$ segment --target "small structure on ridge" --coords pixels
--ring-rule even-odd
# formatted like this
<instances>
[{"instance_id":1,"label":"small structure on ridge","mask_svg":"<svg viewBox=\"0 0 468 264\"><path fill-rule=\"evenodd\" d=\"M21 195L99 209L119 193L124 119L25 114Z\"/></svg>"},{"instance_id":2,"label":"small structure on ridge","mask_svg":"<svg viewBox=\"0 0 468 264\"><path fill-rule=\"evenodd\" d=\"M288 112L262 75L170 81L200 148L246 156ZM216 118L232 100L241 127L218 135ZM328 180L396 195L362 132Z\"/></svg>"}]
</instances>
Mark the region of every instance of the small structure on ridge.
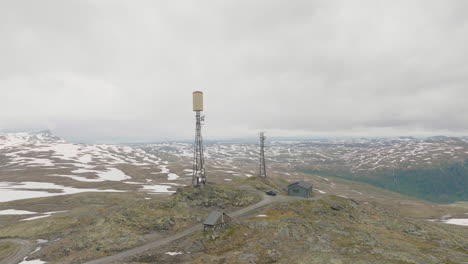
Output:
<instances>
[{"instance_id":1,"label":"small structure on ridge","mask_svg":"<svg viewBox=\"0 0 468 264\"><path fill-rule=\"evenodd\" d=\"M311 196L312 192L312 187L313 187L311 183L303 181L298 181L287 186L288 190L288 195L291 196L298 196L305 197L307 198Z\"/></svg>"},{"instance_id":2,"label":"small structure on ridge","mask_svg":"<svg viewBox=\"0 0 468 264\"><path fill-rule=\"evenodd\" d=\"M212 211L203 223L205 232L208 228L209 229L213 230L222 228L233 219L223 212L216 211Z\"/></svg>"}]
</instances>

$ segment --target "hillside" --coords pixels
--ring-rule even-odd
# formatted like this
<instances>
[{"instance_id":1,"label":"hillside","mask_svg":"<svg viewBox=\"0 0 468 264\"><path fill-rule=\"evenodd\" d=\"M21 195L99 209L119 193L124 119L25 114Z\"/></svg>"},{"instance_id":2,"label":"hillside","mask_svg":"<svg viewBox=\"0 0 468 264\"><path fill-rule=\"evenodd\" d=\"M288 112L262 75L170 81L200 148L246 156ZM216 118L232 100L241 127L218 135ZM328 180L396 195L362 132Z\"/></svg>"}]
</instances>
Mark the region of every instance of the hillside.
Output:
<instances>
[{"instance_id":1,"label":"hillside","mask_svg":"<svg viewBox=\"0 0 468 264\"><path fill-rule=\"evenodd\" d=\"M405 169L403 168L386 168L357 174L347 170L336 170L330 169L326 170L304 169L300 170L306 173L317 174L359 181L406 195L434 202L443 203L447 203L459 201L468 201L468 158L467 160L454 163L450 163L418 167Z\"/></svg>"},{"instance_id":2,"label":"hillside","mask_svg":"<svg viewBox=\"0 0 468 264\"><path fill-rule=\"evenodd\" d=\"M463 187L468 185L468 173L466 167L468 156L468 140L464 138L435 137L423 139L410 138L360 139L283 142L268 142L266 149L267 164L269 172L282 174L286 178L290 178L292 173L301 172L338 177L370 184L407 195L435 202L451 202L468 200L468 190ZM174 191L173 184L190 185L192 154L192 144L172 142L157 144L130 145L86 144L72 144L45 131L36 133L13 133L0 135L0 186L8 184L20 188L13 183L22 182L45 182L53 184L45 186L54 189L67 190L59 186L85 187L88 189L97 186L108 191L118 191L139 188L145 190L154 190L161 193ZM257 144L227 143L211 143L206 146L206 162L212 181L239 180L257 174L258 150ZM70 192L81 191L73 188Z\"/></svg>"},{"instance_id":3,"label":"hillside","mask_svg":"<svg viewBox=\"0 0 468 264\"><path fill-rule=\"evenodd\" d=\"M468 173L466 169L466 163L468 159L468 140L464 138L438 137L428 138L405 138L371 138L311 141L292 141L268 142L266 149L267 162L269 169L283 174L288 178L292 172L304 172L326 176L333 176L363 182L418 198L443 203L468 200ZM207 145L206 151L211 169L224 175L239 177L255 175L256 171L258 146L254 144L228 143L215 143ZM181 143L143 145L145 150L156 155L163 153L172 161L190 161L191 156L190 149L191 145Z\"/></svg>"},{"instance_id":4,"label":"hillside","mask_svg":"<svg viewBox=\"0 0 468 264\"><path fill-rule=\"evenodd\" d=\"M232 211L249 205L258 202L260 198L257 194L224 186L209 185L203 189L187 187L181 188L173 196L157 199L147 199L141 194L106 194L92 193L72 195L59 199L52 197L11 202L3 204L10 207L39 208L46 204L49 209L59 210L68 209L67 211L31 221L21 221L22 215L12 216L5 222L0 224L0 238L7 238L11 237L28 240L39 240L47 242L38 245L40 250L33 252L29 257L40 259L49 263L81 263L85 261L113 254L120 251L138 246L151 241L163 238L184 230L198 223L213 209L223 209L227 211ZM9 249L11 243L0 244L0 253Z\"/></svg>"},{"instance_id":5,"label":"hillside","mask_svg":"<svg viewBox=\"0 0 468 264\"><path fill-rule=\"evenodd\" d=\"M385 264L458 264L468 260L468 228L452 226L407 218L374 204L360 203L356 201L335 196L325 196L318 201L298 200L286 202L279 202L247 218L235 222L221 231L210 231L181 240L166 247L148 252L124 263L267 263L356 264L374 263Z\"/></svg>"}]
</instances>

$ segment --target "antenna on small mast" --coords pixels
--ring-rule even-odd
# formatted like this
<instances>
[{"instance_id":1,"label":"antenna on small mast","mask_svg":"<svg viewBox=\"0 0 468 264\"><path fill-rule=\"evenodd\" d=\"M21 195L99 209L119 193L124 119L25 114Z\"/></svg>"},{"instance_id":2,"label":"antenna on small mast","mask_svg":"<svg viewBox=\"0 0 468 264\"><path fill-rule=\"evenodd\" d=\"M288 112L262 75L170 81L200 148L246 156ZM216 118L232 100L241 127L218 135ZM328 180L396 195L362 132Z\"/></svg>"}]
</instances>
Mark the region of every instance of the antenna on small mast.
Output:
<instances>
[{"instance_id":1,"label":"antenna on small mast","mask_svg":"<svg viewBox=\"0 0 468 264\"><path fill-rule=\"evenodd\" d=\"M267 175L266 170L265 153L264 155L265 141L266 139L265 132L260 132L260 162L259 177L267 178L266 177Z\"/></svg>"}]
</instances>

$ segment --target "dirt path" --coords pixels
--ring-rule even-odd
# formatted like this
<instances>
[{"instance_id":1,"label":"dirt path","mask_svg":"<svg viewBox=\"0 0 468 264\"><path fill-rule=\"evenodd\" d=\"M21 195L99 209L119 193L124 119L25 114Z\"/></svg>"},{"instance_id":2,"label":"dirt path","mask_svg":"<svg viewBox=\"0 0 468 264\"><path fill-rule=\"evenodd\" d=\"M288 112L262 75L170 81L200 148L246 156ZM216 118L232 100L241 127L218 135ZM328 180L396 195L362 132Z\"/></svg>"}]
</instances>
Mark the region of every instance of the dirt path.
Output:
<instances>
[{"instance_id":1,"label":"dirt path","mask_svg":"<svg viewBox=\"0 0 468 264\"><path fill-rule=\"evenodd\" d=\"M26 240L14 239L2 239L0 242L12 242L19 245L15 252L11 255L3 259L0 259L0 264L15 264L19 263L35 249L35 244L31 242Z\"/></svg>"},{"instance_id":2,"label":"dirt path","mask_svg":"<svg viewBox=\"0 0 468 264\"><path fill-rule=\"evenodd\" d=\"M113 263L117 263L123 259L137 255L142 253L148 250L159 247L191 234L197 231L201 231L203 228L203 224L199 224L184 231L160 240L154 241L139 247L135 248L110 256L88 262L82 264L96 264ZM303 199L305 198L282 196L278 196L274 197L263 194L262 201L253 205L246 207L232 213L228 214L233 218L239 217L246 214L258 209L273 202L299 199ZM322 197L314 197L308 199L312 200L317 200Z\"/></svg>"}]
</instances>

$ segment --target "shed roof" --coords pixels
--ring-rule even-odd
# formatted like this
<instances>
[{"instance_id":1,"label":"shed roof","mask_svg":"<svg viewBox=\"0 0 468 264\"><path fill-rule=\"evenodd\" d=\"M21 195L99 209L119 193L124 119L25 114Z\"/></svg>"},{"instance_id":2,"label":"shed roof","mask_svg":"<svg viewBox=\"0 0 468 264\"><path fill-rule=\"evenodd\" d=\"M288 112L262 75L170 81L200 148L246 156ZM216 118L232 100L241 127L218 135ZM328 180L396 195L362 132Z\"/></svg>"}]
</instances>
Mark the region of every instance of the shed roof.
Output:
<instances>
[{"instance_id":1,"label":"shed roof","mask_svg":"<svg viewBox=\"0 0 468 264\"><path fill-rule=\"evenodd\" d=\"M312 188L312 184L308 182L303 181L299 181L288 185L288 187L291 187L296 185L306 189L308 189Z\"/></svg>"},{"instance_id":2,"label":"shed roof","mask_svg":"<svg viewBox=\"0 0 468 264\"><path fill-rule=\"evenodd\" d=\"M208 216L206 219L203 223L205 225L215 225L220 217L222 217L223 213L218 211L212 211Z\"/></svg>"}]
</instances>

